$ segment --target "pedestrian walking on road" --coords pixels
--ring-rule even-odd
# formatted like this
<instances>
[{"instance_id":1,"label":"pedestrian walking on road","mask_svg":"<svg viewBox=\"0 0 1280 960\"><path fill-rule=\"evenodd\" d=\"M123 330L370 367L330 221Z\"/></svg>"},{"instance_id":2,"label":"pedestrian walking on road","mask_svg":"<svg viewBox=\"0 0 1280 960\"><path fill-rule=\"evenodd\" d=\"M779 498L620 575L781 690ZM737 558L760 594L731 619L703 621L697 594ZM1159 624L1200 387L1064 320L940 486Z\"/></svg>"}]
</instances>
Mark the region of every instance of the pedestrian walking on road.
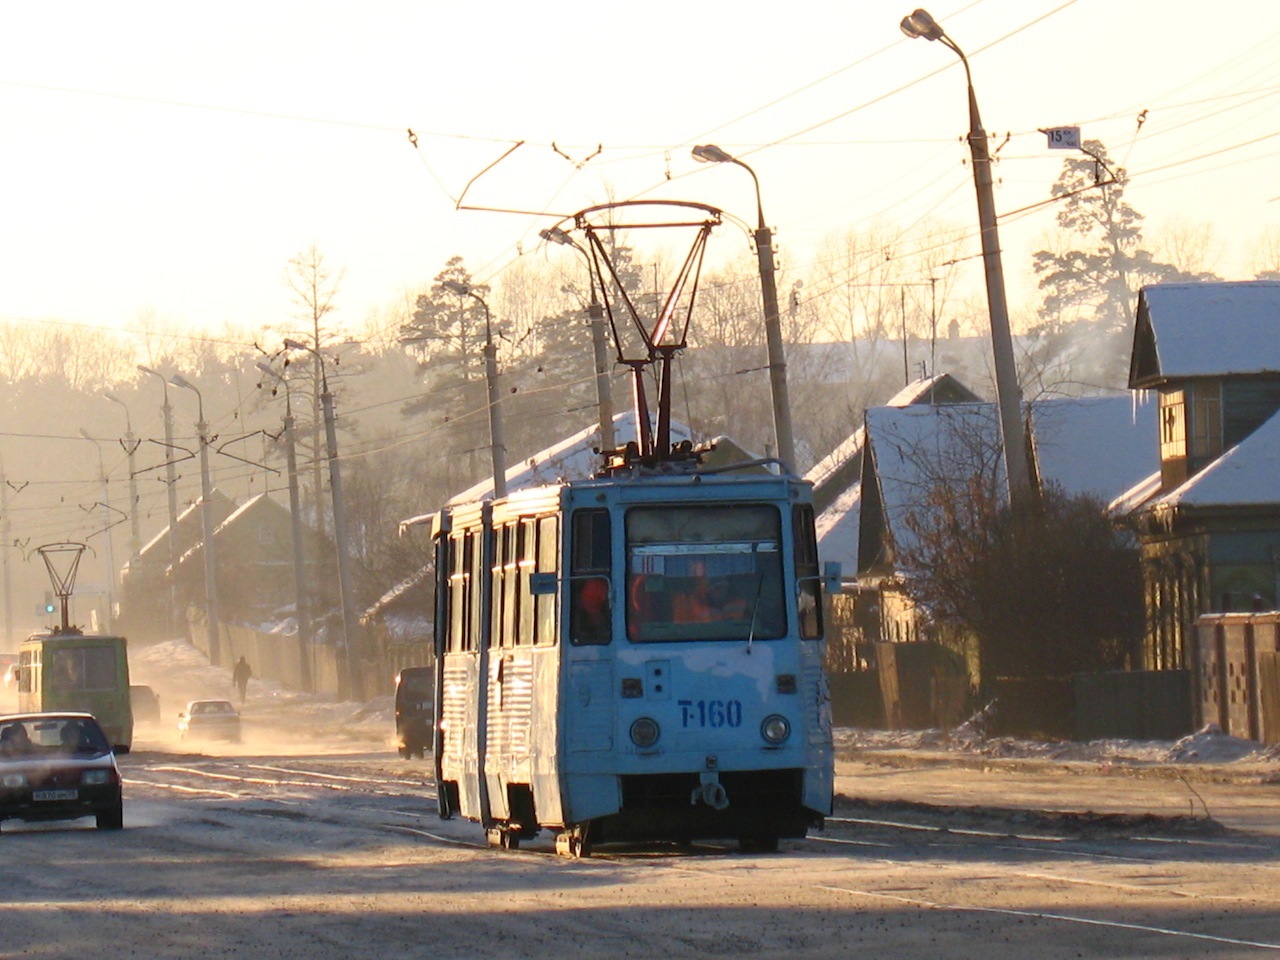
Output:
<instances>
[{"instance_id":1,"label":"pedestrian walking on road","mask_svg":"<svg viewBox=\"0 0 1280 960\"><path fill-rule=\"evenodd\" d=\"M243 706L245 700L247 685L252 675L252 671L244 656L241 656L233 669L233 684L238 688L239 694L240 702Z\"/></svg>"}]
</instances>

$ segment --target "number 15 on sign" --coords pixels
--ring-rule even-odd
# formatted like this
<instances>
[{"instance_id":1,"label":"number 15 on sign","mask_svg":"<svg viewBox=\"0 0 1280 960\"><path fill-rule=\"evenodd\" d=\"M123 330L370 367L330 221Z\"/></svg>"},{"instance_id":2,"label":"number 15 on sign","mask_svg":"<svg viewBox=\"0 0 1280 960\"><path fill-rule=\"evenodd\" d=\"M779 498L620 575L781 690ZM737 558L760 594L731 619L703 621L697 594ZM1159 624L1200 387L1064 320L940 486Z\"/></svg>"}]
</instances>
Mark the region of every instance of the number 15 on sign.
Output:
<instances>
[{"instance_id":1,"label":"number 15 on sign","mask_svg":"<svg viewBox=\"0 0 1280 960\"><path fill-rule=\"evenodd\" d=\"M1080 135L1080 128L1076 126L1049 128L1040 130L1047 136L1047 145L1049 149L1080 149L1081 144Z\"/></svg>"}]
</instances>

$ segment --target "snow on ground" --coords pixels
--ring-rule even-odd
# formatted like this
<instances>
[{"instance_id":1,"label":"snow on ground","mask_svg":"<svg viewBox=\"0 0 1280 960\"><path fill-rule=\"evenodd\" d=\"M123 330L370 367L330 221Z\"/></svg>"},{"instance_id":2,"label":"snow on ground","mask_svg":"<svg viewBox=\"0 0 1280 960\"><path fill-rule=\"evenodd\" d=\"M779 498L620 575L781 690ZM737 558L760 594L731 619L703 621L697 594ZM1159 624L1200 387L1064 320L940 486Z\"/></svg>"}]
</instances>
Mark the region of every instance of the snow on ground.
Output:
<instances>
[{"instance_id":1,"label":"snow on ground","mask_svg":"<svg viewBox=\"0 0 1280 960\"><path fill-rule=\"evenodd\" d=\"M1223 734L1217 726L1210 724L1199 731L1175 741L1107 739L1084 742L1023 740L1010 737L983 737L961 728L949 733L937 730L885 731L845 728L836 730L836 747L840 755L894 752L1032 760L1067 763L1088 763L1117 766L1212 765L1263 765L1280 769L1280 745L1268 745Z\"/></svg>"},{"instance_id":2,"label":"snow on ground","mask_svg":"<svg viewBox=\"0 0 1280 960\"><path fill-rule=\"evenodd\" d=\"M983 736L966 725L949 732L937 730L888 731L839 728L835 733L837 753L842 757L881 753L960 758L966 757L1068 763L1088 763L1112 766L1237 765L1280 771L1280 745L1267 745L1226 735L1212 725L1177 741L1111 739L1082 742L1050 742ZM245 734L240 748L201 744L197 749L221 752L352 752L394 749L394 711L390 696L359 703L290 690L272 681L251 679L242 712ZM158 729L138 728L139 746L176 746L176 716L189 700L207 698L237 699L229 668L212 667L203 653L183 639L130 648L130 666L133 682L150 685L161 698L161 722Z\"/></svg>"}]
</instances>

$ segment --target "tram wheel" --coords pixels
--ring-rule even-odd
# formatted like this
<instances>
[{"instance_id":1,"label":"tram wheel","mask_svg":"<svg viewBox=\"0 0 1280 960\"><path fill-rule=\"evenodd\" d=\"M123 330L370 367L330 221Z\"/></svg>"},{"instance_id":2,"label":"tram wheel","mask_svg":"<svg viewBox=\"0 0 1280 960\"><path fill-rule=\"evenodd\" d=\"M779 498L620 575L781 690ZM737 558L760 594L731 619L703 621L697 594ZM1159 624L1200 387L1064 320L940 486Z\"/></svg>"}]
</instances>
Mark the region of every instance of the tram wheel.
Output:
<instances>
[{"instance_id":1,"label":"tram wheel","mask_svg":"<svg viewBox=\"0 0 1280 960\"><path fill-rule=\"evenodd\" d=\"M590 835L590 822L570 827L556 836L556 850L559 855L577 859L589 857L591 852Z\"/></svg>"}]
</instances>

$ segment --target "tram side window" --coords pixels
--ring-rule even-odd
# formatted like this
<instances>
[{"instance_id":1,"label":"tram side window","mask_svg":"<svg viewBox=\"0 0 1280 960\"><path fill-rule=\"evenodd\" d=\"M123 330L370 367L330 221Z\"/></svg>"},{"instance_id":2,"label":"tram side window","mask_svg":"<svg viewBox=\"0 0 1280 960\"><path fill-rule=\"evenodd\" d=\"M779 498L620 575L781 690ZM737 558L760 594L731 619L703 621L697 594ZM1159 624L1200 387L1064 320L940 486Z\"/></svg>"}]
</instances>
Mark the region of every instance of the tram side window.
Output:
<instances>
[{"instance_id":1,"label":"tram side window","mask_svg":"<svg viewBox=\"0 0 1280 960\"><path fill-rule=\"evenodd\" d=\"M536 521L530 517L521 521L517 546L518 586L518 627L516 635L516 644L522 646L532 645L535 641L534 606L530 585L530 577L535 568L537 557L537 532Z\"/></svg>"},{"instance_id":2,"label":"tram side window","mask_svg":"<svg viewBox=\"0 0 1280 960\"><path fill-rule=\"evenodd\" d=\"M19 656L18 689L20 693L30 693L37 689L34 679L40 664L39 656L31 651L22 651Z\"/></svg>"},{"instance_id":3,"label":"tram side window","mask_svg":"<svg viewBox=\"0 0 1280 960\"><path fill-rule=\"evenodd\" d=\"M450 652L461 652L472 649L470 625L470 598L472 581L468 567L468 561L471 555L472 533L449 538L449 601L448 648Z\"/></svg>"},{"instance_id":4,"label":"tram side window","mask_svg":"<svg viewBox=\"0 0 1280 960\"><path fill-rule=\"evenodd\" d=\"M794 507L793 518L796 575L798 580L798 604L800 636L805 639L819 639L823 634L822 611L822 599L820 589L819 562L814 524L813 508L807 504Z\"/></svg>"},{"instance_id":5,"label":"tram side window","mask_svg":"<svg viewBox=\"0 0 1280 960\"><path fill-rule=\"evenodd\" d=\"M434 559L435 581L434 587L435 611L433 619L434 641L435 651L438 655L449 649L449 641L451 626L450 612L453 607L453 599L451 595L452 561L451 542L448 537L441 537L434 541Z\"/></svg>"},{"instance_id":6,"label":"tram side window","mask_svg":"<svg viewBox=\"0 0 1280 960\"><path fill-rule=\"evenodd\" d=\"M467 599L468 632L465 650L478 650L480 639L483 635L483 596L481 573L484 568L484 554L486 537L492 534L479 535L472 531L467 534L466 574L468 586Z\"/></svg>"},{"instance_id":7,"label":"tram side window","mask_svg":"<svg viewBox=\"0 0 1280 960\"><path fill-rule=\"evenodd\" d=\"M601 645L610 643L612 621L610 567L611 555L611 523L608 511L603 509L579 510L573 517L570 572L571 616L571 642L581 645Z\"/></svg>"},{"instance_id":8,"label":"tram side window","mask_svg":"<svg viewBox=\"0 0 1280 960\"><path fill-rule=\"evenodd\" d=\"M515 528L508 526L496 526L493 530L494 543L493 562L490 571L490 624L489 647L511 646L511 609L514 599L509 575Z\"/></svg>"},{"instance_id":9,"label":"tram side window","mask_svg":"<svg viewBox=\"0 0 1280 960\"><path fill-rule=\"evenodd\" d=\"M541 573L550 573L557 574L559 570L558 558L559 554L558 526L557 517L543 517L537 521L538 534L537 551L537 571ZM536 643L541 644L554 644L556 640L556 609L557 597L555 593L545 593L534 598L536 606Z\"/></svg>"},{"instance_id":10,"label":"tram side window","mask_svg":"<svg viewBox=\"0 0 1280 960\"><path fill-rule=\"evenodd\" d=\"M517 561L519 548L520 528L518 523L512 522L494 528L494 556L491 576L490 647L500 647L509 648L515 646L518 621L519 586L517 572Z\"/></svg>"}]
</instances>

